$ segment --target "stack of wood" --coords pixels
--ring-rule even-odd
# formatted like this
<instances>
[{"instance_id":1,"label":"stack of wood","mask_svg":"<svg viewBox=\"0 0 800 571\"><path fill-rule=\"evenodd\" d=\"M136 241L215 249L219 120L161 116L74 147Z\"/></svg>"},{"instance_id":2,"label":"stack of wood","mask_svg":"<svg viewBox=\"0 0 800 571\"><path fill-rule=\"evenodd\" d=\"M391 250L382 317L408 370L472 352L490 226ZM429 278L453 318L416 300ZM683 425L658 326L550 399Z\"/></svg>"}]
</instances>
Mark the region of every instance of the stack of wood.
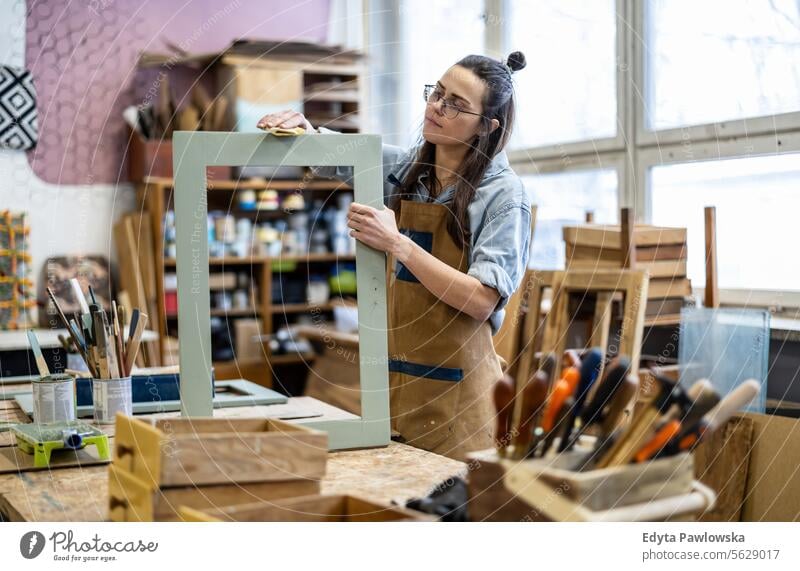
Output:
<instances>
[{"instance_id":1,"label":"stack of wood","mask_svg":"<svg viewBox=\"0 0 800 571\"><path fill-rule=\"evenodd\" d=\"M649 271L650 276L645 317L678 316L691 292L691 283L687 276L687 265L686 228L661 227L636 224L633 230L633 267ZM592 224L582 224L564 227L563 234L566 245L566 269L600 270L627 266L621 226Z\"/></svg>"}]
</instances>

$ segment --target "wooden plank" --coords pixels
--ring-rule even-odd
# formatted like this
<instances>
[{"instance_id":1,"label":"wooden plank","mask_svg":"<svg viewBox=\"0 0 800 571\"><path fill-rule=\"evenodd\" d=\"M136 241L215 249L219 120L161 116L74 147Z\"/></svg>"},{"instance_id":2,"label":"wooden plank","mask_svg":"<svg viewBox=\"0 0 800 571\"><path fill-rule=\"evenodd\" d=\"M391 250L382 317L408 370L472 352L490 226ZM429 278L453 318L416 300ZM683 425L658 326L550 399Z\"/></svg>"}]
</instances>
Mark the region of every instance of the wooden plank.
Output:
<instances>
[{"instance_id":1,"label":"wooden plank","mask_svg":"<svg viewBox=\"0 0 800 571\"><path fill-rule=\"evenodd\" d=\"M577 245L566 242L566 258L570 264L577 260L588 261L600 260L604 262L613 262L619 267L620 253L620 248L612 248L605 244L601 246L589 246ZM637 246L636 250L637 264L641 262L650 262L660 260L686 260L687 254L686 244L663 245L648 247Z\"/></svg>"},{"instance_id":2,"label":"wooden plank","mask_svg":"<svg viewBox=\"0 0 800 571\"><path fill-rule=\"evenodd\" d=\"M617 225L581 225L577 226L566 226L563 230L564 241L574 245L600 247L620 250L622 246L621 228ZM670 244L686 244L686 228L657 227L646 225L636 225L634 231L634 242L637 247L644 246L658 246Z\"/></svg>"},{"instance_id":3,"label":"wooden plank","mask_svg":"<svg viewBox=\"0 0 800 571\"><path fill-rule=\"evenodd\" d=\"M753 444L753 420L745 417L734 417L721 429L716 431L695 450L695 474L698 479L717 493L717 501L713 507L702 515L701 520L721 522L740 521L746 493L748 471L750 466L750 455Z\"/></svg>"},{"instance_id":4,"label":"wooden plank","mask_svg":"<svg viewBox=\"0 0 800 571\"><path fill-rule=\"evenodd\" d=\"M647 270L651 278L667 278L676 279L686 277L687 267L687 262L684 260L660 260L648 262L640 261L637 257L636 269ZM620 268L619 260L589 259L570 259L567 265L567 269L616 269Z\"/></svg>"},{"instance_id":5,"label":"wooden plank","mask_svg":"<svg viewBox=\"0 0 800 571\"><path fill-rule=\"evenodd\" d=\"M667 298L686 297L690 296L692 292L691 287L691 282L687 279L669 279L660 278L656 279L651 279L648 296L654 298Z\"/></svg>"},{"instance_id":6,"label":"wooden plank","mask_svg":"<svg viewBox=\"0 0 800 571\"><path fill-rule=\"evenodd\" d=\"M749 413L742 415L753 420L753 447L750 457L750 466L747 479L747 486L742 515L742 521L800 521L800 421L790 418Z\"/></svg>"},{"instance_id":7,"label":"wooden plank","mask_svg":"<svg viewBox=\"0 0 800 571\"><path fill-rule=\"evenodd\" d=\"M704 208L705 230L705 250L706 262L705 267L706 271L705 296L705 307L712 308L718 308L720 302L719 298L718 275L716 240L716 210L714 206Z\"/></svg>"},{"instance_id":8,"label":"wooden plank","mask_svg":"<svg viewBox=\"0 0 800 571\"><path fill-rule=\"evenodd\" d=\"M635 222L632 209L626 207L621 209L621 255L620 259L622 267L628 269L632 269L636 267L636 257L634 227Z\"/></svg>"}]
</instances>

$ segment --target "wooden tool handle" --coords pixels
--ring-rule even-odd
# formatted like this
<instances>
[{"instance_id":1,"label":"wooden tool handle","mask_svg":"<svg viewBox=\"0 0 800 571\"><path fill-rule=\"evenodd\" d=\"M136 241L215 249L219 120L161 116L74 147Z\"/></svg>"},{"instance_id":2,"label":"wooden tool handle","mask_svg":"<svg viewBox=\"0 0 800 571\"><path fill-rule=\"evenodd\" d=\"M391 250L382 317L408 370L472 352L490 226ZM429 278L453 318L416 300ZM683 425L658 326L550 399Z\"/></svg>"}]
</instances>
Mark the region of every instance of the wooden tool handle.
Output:
<instances>
[{"instance_id":1,"label":"wooden tool handle","mask_svg":"<svg viewBox=\"0 0 800 571\"><path fill-rule=\"evenodd\" d=\"M522 458L527 454L532 438L536 419L546 400L548 389L548 375L542 371L538 371L529 381L524 388L521 396L520 417L517 430L514 439L514 458Z\"/></svg>"},{"instance_id":2,"label":"wooden tool handle","mask_svg":"<svg viewBox=\"0 0 800 571\"><path fill-rule=\"evenodd\" d=\"M606 416L602 424L602 431L605 436L611 434L623 419L624 414L631 402L636 398L639 388L639 380L637 376L632 375L628 375L623 383L618 389L611 402Z\"/></svg>"},{"instance_id":3,"label":"wooden tool handle","mask_svg":"<svg viewBox=\"0 0 800 571\"><path fill-rule=\"evenodd\" d=\"M497 448L502 450L510 443L511 429L511 415L515 394L515 390L514 379L509 375L505 375L495 383L493 394L493 398L496 410L496 421L495 440Z\"/></svg>"},{"instance_id":4,"label":"wooden tool handle","mask_svg":"<svg viewBox=\"0 0 800 571\"><path fill-rule=\"evenodd\" d=\"M753 379L745 381L738 386L715 406L704 418L708 426L708 431L714 431L728 421L731 416L737 411L747 405L751 400L757 396L760 390L760 383Z\"/></svg>"}]
</instances>

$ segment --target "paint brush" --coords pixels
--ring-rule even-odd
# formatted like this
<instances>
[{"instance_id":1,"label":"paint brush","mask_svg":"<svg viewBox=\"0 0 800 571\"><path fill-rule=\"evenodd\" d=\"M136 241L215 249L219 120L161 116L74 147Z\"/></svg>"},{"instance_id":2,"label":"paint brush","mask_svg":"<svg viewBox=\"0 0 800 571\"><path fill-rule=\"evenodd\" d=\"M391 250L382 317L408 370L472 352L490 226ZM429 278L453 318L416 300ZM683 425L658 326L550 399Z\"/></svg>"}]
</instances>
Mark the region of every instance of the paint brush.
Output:
<instances>
[{"instance_id":1,"label":"paint brush","mask_svg":"<svg viewBox=\"0 0 800 571\"><path fill-rule=\"evenodd\" d=\"M32 330L27 330L27 336L32 350L34 354L35 359L40 376L47 376L50 374L49 369L45 360L36 336Z\"/></svg>"}]
</instances>

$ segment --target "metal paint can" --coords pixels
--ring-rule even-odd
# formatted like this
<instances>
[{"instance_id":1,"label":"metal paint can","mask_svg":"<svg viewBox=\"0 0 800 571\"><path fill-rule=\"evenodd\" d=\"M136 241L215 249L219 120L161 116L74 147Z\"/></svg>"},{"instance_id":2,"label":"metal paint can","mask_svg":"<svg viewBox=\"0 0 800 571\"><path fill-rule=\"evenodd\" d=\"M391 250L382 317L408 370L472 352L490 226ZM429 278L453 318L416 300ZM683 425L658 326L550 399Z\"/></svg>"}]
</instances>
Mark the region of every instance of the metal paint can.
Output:
<instances>
[{"instance_id":1,"label":"metal paint can","mask_svg":"<svg viewBox=\"0 0 800 571\"><path fill-rule=\"evenodd\" d=\"M132 415L132 389L131 376L115 379L92 379L92 385L94 416L94 422L100 424L111 424L115 423L117 413L121 413L129 416Z\"/></svg>"},{"instance_id":2,"label":"metal paint can","mask_svg":"<svg viewBox=\"0 0 800 571\"><path fill-rule=\"evenodd\" d=\"M75 378L68 374L52 374L32 380L33 408L33 421L40 424L76 420Z\"/></svg>"}]
</instances>

